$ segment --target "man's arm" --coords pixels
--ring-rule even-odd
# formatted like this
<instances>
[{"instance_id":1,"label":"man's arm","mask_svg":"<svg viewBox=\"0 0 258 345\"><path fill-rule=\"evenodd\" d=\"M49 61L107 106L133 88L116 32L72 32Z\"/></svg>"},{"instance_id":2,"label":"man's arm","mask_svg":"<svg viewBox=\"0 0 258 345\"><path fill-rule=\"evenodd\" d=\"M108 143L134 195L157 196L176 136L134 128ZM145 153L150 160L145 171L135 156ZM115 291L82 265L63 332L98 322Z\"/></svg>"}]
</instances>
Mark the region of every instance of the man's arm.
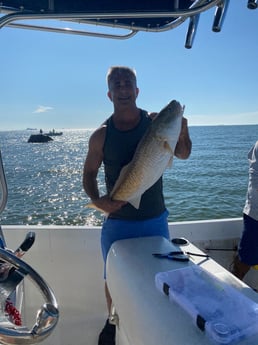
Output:
<instances>
[{"instance_id":1,"label":"man's arm","mask_svg":"<svg viewBox=\"0 0 258 345\"><path fill-rule=\"evenodd\" d=\"M182 126L178 141L175 150L175 156L178 158L182 159L186 159L190 156L192 147L192 143L189 134L187 122L187 119L183 117L182 122Z\"/></svg>"},{"instance_id":2,"label":"man's arm","mask_svg":"<svg viewBox=\"0 0 258 345\"><path fill-rule=\"evenodd\" d=\"M88 146L88 152L85 160L83 172L83 186L86 193L91 199L94 203L94 200L99 198L99 192L97 182L97 177L99 169L102 163L103 157L102 149L103 145L103 129L99 128L91 135Z\"/></svg>"},{"instance_id":3,"label":"man's arm","mask_svg":"<svg viewBox=\"0 0 258 345\"><path fill-rule=\"evenodd\" d=\"M90 138L88 148L88 152L85 160L83 172L83 186L86 193L91 199L92 203L98 208L102 210L107 213L113 212L121 208L127 202L121 201L112 201L110 197L107 195L100 197L99 192L98 186L97 179L98 172L103 160L103 148L105 137L106 127L102 126L94 132Z\"/></svg>"}]
</instances>

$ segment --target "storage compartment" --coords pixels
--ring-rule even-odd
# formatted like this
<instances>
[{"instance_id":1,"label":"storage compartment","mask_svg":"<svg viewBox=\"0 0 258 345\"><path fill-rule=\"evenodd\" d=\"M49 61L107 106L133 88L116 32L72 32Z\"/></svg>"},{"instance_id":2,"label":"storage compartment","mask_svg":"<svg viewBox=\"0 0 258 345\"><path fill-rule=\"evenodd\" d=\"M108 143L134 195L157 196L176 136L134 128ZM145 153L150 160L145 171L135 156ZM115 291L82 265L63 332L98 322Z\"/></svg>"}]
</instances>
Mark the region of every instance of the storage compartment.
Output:
<instances>
[{"instance_id":1,"label":"storage compartment","mask_svg":"<svg viewBox=\"0 0 258 345\"><path fill-rule=\"evenodd\" d=\"M258 304L251 300L236 289L213 275L198 265L191 265L187 267L170 271L157 273L155 277L156 287L163 293L169 296L170 300L175 302L191 315L195 324L216 344L232 344L258 333Z\"/></svg>"}]
</instances>

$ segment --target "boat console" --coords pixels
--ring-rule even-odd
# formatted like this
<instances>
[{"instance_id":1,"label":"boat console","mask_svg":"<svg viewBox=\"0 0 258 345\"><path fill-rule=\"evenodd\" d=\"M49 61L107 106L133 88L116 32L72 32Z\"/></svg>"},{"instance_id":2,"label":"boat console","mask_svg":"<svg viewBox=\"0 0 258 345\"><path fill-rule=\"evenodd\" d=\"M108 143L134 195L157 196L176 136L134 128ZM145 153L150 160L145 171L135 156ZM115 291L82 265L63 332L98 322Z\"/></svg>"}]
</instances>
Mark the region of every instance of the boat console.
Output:
<instances>
[{"instance_id":1,"label":"boat console","mask_svg":"<svg viewBox=\"0 0 258 345\"><path fill-rule=\"evenodd\" d=\"M196 247L187 241L182 245L177 245L161 237L145 237L118 241L113 244L108 254L107 267L107 282L114 306L112 319L117 325L118 344L123 345L162 345L181 344L202 345L227 343L232 345L237 339L237 344L245 344L254 345L258 343L258 328L256 327L258 318L258 295L249 287L238 279ZM208 311L205 319L202 314L198 315L199 305ZM231 329L226 331L223 321L226 317ZM223 303L223 297L231 303L228 310ZM250 304L250 315L246 318L242 316L247 309ZM208 322L210 317L215 320L215 331L211 327L214 323ZM197 273L197 280L193 279L193 273Z\"/></svg>"}]
</instances>

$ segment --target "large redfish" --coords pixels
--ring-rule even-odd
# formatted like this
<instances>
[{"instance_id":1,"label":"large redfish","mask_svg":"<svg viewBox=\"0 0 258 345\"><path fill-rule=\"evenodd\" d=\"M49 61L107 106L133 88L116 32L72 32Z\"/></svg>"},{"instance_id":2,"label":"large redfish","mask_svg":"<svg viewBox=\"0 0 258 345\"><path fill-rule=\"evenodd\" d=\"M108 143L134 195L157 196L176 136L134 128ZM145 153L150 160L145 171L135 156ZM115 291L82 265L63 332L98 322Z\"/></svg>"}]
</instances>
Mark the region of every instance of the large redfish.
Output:
<instances>
[{"instance_id":1,"label":"large redfish","mask_svg":"<svg viewBox=\"0 0 258 345\"><path fill-rule=\"evenodd\" d=\"M123 167L110 195L113 200L118 200L127 201L138 210L142 194L154 184L162 175L165 169L172 165L175 148L180 134L184 109L179 102L173 100L159 112L148 128L138 145L134 155L130 163Z\"/></svg>"}]
</instances>

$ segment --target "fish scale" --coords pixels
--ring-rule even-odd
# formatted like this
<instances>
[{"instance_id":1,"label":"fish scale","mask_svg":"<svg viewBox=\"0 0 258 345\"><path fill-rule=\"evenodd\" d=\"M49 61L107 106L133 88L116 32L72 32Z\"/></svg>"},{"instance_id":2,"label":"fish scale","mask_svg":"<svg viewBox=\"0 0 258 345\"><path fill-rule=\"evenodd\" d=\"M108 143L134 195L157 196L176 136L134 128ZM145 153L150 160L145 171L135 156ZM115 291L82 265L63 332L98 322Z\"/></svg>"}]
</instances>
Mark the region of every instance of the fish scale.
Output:
<instances>
[{"instance_id":1,"label":"fish scale","mask_svg":"<svg viewBox=\"0 0 258 345\"><path fill-rule=\"evenodd\" d=\"M165 169L172 163L175 147L177 143L181 128L182 118L184 109L179 102L173 100L165 107L164 107L153 121L138 145L132 160L129 164L123 167L112 191L110 195L113 200L121 200L130 202L138 210L142 194L154 184L162 175Z\"/></svg>"}]
</instances>

